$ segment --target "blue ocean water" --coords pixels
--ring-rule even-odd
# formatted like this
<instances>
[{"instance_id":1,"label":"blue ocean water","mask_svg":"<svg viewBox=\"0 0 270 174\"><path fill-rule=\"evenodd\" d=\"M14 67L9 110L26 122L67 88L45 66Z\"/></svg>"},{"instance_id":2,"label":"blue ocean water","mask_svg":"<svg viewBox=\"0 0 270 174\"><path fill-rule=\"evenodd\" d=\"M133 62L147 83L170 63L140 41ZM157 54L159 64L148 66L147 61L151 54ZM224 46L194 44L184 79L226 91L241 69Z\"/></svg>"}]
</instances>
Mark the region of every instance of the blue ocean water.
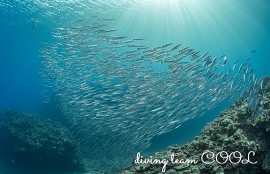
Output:
<instances>
[{"instance_id":1,"label":"blue ocean water","mask_svg":"<svg viewBox=\"0 0 270 174\"><path fill-rule=\"evenodd\" d=\"M228 63L232 65L237 58L244 59L251 58L250 64L255 70L255 75L259 77L270 74L270 7L270 0L240 0L236 1L230 0L222 0L218 1L210 0L201 1L191 0L144 0L137 2L131 0L113 1L58 1L47 2L39 1L0 0L0 44L1 48L0 63L0 112L10 108L39 114L45 117L53 117L60 114L54 102L47 104L43 102L41 92L44 88L41 84L41 78L39 73L41 65L40 53L42 42L48 42L53 39L51 35L53 28L68 26L71 22L93 14L116 19L110 26L117 29L117 34L126 35L132 38L144 38L148 46L155 46L170 42L179 43L204 52L208 51L214 56L219 56L225 54L228 58ZM211 111L204 116L189 121L175 131L156 137L152 141L153 145L148 151L164 150L168 145L178 143L182 144L198 135L203 126L217 116L220 111L229 106L231 102L224 102L224 104Z\"/></svg>"}]
</instances>

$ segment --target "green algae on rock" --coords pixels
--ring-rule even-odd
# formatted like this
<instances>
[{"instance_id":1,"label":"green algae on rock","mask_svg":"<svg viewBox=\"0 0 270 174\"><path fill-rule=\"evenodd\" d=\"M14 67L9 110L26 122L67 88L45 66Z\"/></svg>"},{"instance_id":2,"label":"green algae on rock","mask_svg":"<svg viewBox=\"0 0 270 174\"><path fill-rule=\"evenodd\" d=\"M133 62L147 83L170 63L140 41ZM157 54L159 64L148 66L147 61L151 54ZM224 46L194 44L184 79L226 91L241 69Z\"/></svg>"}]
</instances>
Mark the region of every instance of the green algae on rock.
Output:
<instances>
[{"instance_id":1,"label":"green algae on rock","mask_svg":"<svg viewBox=\"0 0 270 174\"><path fill-rule=\"evenodd\" d=\"M82 160L80 158L78 149L75 141L67 129L59 124L49 120L43 120L35 115L12 111L11 110L0 114L0 134L1 132L0 140L0 159L12 168L21 170L38 171L58 172L67 171L84 171Z\"/></svg>"}]
</instances>

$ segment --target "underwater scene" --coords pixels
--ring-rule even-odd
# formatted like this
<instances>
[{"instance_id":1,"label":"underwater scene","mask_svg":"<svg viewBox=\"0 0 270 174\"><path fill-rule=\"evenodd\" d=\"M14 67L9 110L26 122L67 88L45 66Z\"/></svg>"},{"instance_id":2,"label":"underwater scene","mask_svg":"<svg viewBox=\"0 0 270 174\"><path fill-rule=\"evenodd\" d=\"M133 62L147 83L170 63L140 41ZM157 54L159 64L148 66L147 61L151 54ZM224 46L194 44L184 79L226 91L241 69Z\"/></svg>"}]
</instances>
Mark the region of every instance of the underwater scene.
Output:
<instances>
[{"instance_id":1,"label":"underwater scene","mask_svg":"<svg viewBox=\"0 0 270 174\"><path fill-rule=\"evenodd\" d=\"M0 174L229 174L270 174L270 0L95 0L0 0L0 50Z\"/></svg>"}]
</instances>

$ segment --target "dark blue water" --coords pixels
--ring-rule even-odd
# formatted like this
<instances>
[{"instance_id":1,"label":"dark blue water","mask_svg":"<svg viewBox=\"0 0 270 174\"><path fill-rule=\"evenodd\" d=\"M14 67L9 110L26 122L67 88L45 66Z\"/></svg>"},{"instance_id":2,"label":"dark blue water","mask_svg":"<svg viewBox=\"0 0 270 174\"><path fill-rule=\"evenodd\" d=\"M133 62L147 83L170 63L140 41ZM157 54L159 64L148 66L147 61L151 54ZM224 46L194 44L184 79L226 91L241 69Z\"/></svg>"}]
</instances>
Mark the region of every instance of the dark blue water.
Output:
<instances>
[{"instance_id":1,"label":"dark blue water","mask_svg":"<svg viewBox=\"0 0 270 174\"><path fill-rule=\"evenodd\" d=\"M40 94L41 89L39 72L40 64L39 52L40 46L40 41L45 39L42 33L40 34L32 34L31 27L22 27L15 25L9 26L8 23L1 23L2 28L0 33L1 41L1 66L0 70L1 84L0 90L1 102L0 106L1 110L5 110L7 108L11 108L23 110L28 111L37 112L42 106L42 102ZM45 35L47 30L43 30Z\"/></svg>"}]
</instances>

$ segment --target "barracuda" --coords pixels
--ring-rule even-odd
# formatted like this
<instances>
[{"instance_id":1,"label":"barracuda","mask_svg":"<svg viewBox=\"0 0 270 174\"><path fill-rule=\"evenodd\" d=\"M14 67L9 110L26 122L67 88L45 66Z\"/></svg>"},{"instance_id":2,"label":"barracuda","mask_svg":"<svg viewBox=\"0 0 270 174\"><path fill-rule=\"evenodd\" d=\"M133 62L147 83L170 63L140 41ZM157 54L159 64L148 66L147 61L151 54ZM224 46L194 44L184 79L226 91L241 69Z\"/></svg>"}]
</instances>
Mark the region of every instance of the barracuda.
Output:
<instances>
[{"instance_id":1,"label":"barracuda","mask_svg":"<svg viewBox=\"0 0 270 174\"><path fill-rule=\"evenodd\" d=\"M111 19L105 19L101 20L93 18L93 24L84 24L85 20L74 22L72 27L54 29L53 35L57 41L56 43L46 44L41 52L42 62L41 74L46 86L52 86L60 109L70 124L72 131L80 143L84 155L88 158L95 158L95 162L91 161L90 167L98 169L104 167L103 159L114 157L112 168L123 167L125 160L131 156L114 156L116 154L128 154L143 150L150 145L150 141L153 137L170 131L178 127L184 122L197 116L201 116L203 112L216 106L226 99L234 100L246 94L249 89L256 86L257 79L247 62L239 64L240 60L236 60L231 68L227 62L231 60L224 55L220 59L213 58L206 52L200 55L200 51L187 47L181 48L181 44L174 45L170 43L152 48L144 45L143 39L129 39L125 36L112 36L103 34L114 33L115 29L104 28ZM234 71L237 64L239 67L238 72ZM254 98L249 103L254 106ZM253 93L249 93L251 100ZM98 26L98 30L94 27L88 26Z\"/></svg>"}]
</instances>

